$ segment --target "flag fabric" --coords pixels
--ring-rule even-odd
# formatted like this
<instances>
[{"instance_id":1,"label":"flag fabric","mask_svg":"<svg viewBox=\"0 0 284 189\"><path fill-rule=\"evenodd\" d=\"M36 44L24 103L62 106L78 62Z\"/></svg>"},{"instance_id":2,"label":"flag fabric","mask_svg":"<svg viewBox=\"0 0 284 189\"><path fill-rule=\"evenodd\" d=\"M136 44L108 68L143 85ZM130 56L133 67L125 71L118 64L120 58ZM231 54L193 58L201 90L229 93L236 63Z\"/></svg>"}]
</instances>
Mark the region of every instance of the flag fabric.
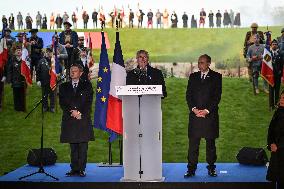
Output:
<instances>
[{"instance_id":1,"label":"flag fabric","mask_svg":"<svg viewBox=\"0 0 284 189\"><path fill-rule=\"evenodd\" d=\"M52 45L54 53L54 59L53 57L51 62L50 77L50 88L53 90L55 90L55 88L57 80L57 75L61 73L62 69L62 68L59 61L58 54L57 55L58 51L58 44L57 33L55 33L54 37L52 39Z\"/></svg>"},{"instance_id":2,"label":"flag fabric","mask_svg":"<svg viewBox=\"0 0 284 189\"><path fill-rule=\"evenodd\" d=\"M109 133L109 142L110 142L114 141L117 137L116 133L106 127L107 115L109 96L111 77L110 67L108 57L105 41L104 32L101 32L102 39L101 50L98 75L96 93L96 101L95 105L94 122L94 127L105 131Z\"/></svg>"},{"instance_id":3,"label":"flag fabric","mask_svg":"<svg viewBox=\"0 0 284 189\"><path fill-rule=\"evenodd\" d=\"M119 32L116 32L116 40L113 59L112 70L110 88L108 104L107 115L107 128L119 134L123 134L123 127L122 108L122 101L116 94L115 86L121 86L126 85L126 72L124 64L123 56L119 38Z\"/></svg>"},{"instance_id":4,"label":"flag fabric","mask_svg":"<svg viewBox=\"0 0 284 189\"><path fill-rule=\"evenodd\" d=\"M90 34L90 32L89 32L87 40L87 47L89 48L88 57L87 55L88 62L88 66L89 68L93 66L94 64L94 59L92 53L92 40Z\"/></svg>"},{"instance_id":5,"label":"flag fabric","mask_svg":"<svg viewBox=\"0 0 284 189\"><path fill-rule=\"evenodd\" d=\"M2 38L0 42L0 70L4 69L4 67L8 59L8 54L7 43L6 38Z\"/></svg>"},{"instance_id":6,"label":"flag fabric","mask_svg":"<svg viewBox=\"0 0 284 189\"><path fill-rule=\"evenodd\" d=\"M27 85L32 85L32 80L30 70L30 62L26 59L27 60L23 59L22 58L21 67L21 75L25 77L25 78Z\"/></svg>"},{"instance_id":7,"label":"flag fabric","mask_svg":"<svg viewBox=\"0 0 284 189\"><path fill-rule=\"evenodd\" d=\"M262 64L261 71L261 75L269 84L269 85L273 87L274 85L274 77L273 73L272 58L271 52L270 50L271 34L270 32L266 32L266 45L264 49Z\"/></svg>"},{"instance_id":8,"label":"flag fabric","mask_svg":"<svg viewBox=\"0 0 284 189\"><path fill-rule=\"evenodd\" d=\"M27 41L25 33L23 36L22 53L21 71L21 75L26 78L25 79L27 84L28 85L32 85L32 81L30 67L30 62L29 53L27 49L26 50Z\"/></svg>"}]
</instances>

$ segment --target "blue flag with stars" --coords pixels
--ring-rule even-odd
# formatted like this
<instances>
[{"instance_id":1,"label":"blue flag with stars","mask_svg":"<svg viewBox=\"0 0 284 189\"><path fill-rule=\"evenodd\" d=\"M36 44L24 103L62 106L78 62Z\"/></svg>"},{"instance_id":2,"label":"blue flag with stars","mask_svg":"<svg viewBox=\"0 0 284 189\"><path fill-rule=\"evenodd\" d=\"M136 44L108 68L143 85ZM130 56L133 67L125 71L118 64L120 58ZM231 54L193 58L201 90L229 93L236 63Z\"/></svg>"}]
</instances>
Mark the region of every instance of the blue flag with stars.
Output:
<instances>
[{"instance_id":1,"label":"blue flag with stars","mask_svg":"<svg viewBox=\"0 0 284 189\"><path fill-rule=\"evenodd\" d=\"M110 134L109 138L109 142L110 142L114 141L117 137L116 133L112 131L106 127L107 115L108 101L110 88L111 76L110 68L107 51L105 41L104 32L101 32L102 37L101 52L100 56L99 69L97 82L96 97L95 109L94 118L94 127L105 131L109 133Z\"/></svg>"}]
</instances>

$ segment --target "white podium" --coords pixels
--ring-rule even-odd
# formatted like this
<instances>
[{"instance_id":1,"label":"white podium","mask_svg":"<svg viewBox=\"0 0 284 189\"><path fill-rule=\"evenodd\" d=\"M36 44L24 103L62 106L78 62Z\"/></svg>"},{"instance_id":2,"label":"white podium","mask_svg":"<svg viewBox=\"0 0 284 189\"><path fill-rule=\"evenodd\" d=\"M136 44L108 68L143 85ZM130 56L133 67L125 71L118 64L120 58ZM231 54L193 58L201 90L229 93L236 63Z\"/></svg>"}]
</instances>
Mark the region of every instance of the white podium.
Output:
<instances>
[{"instance_id":1,"label":"white podium","mask_svg":"<svg viewBox=\"0 0 284 189\"><path fill-rule=\"evenodd\" d=\"M165 179L162 175L162 112L161 107L162 85L128 85L126 86L116 86L116 94L122 97L123 125L123 155L124 177L120 178L122 182L161 182Z\"/></svg>"}]
</instances>

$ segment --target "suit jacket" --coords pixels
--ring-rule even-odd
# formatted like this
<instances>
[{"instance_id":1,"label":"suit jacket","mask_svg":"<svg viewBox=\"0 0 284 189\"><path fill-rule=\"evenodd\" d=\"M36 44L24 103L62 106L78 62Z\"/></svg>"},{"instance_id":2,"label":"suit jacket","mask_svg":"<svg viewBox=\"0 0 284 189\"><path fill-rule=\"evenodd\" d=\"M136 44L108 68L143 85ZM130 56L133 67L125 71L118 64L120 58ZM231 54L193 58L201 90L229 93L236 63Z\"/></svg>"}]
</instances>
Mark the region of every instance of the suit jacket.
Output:
<instances>
[{"instance_id":1,"label":"suit jacket","mask_svg":"<svg viewBox=\"0 0 284 189\"><path fill-rule=\"evenodd\" d=\"M80 80L78 84L76 92L73 91L72 81L66 82L59 86L59 104L63 111L62 121L61 126L61 130L60 143L74 143L87 142L94 139L93 128L90 115L93 98L93 89L91 83ZM82 114L82 119L79 120L71 116L70 110L79 110Z\"/></svg>"},{"instance_id":2,"label":"suit jacket","mask_svg":"<svg viewBox=\"0 0 284 189\"><path fill-rule=\"evenodd\" d=\"M127 73L126 84L127 85L162 85L163 95L165 98L167 95L167 93L164 78L162 73L161 70L154 68L149 65L147 65L147 71L146 75L140 75L135 73L135 69Z\"/></svg>"},{"instance_id":3,"label":"suit jacket","mask_svg":"<svg viewBox=\"0 0 284 189\"><path fill-rule=\"evenodd\" d=\"M196 138L196 137L205 138L219 138L219 124L218 105L221 99L222 87L222 75L216 72L209 70L209 71L204 81L202 81L201 76L201 72L196 72L191 74L189 78L188 83L186 95L186 99L188 104L189 110L189 117L188 136ZM208 113L205 118L201 118L197 117L192 110L195 106L198 109L206 109L210 112Z\"/></svg>"}]
</instances>

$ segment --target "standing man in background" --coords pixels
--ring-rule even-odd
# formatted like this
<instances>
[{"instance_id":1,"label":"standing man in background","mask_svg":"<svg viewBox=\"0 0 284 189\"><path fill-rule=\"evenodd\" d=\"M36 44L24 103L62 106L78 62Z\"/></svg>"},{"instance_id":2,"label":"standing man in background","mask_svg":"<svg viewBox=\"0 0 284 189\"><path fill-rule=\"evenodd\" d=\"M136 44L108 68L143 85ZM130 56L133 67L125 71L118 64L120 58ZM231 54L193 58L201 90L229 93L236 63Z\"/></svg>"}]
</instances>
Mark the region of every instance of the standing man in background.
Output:
<instances>
[{"instance_id":1,"label":"standing man in background","mask_svg":"<svg viewBox=\"0 0 284 189\"><path fill-rule=\"evenodd\" d=\"M250 46L254 44L254 35L257 34L258 34L260 38L259 39L260 44L264 44L265 40L264 39L264 35L262 31L258 31L258 25L257 23L253 23L252 22L251 27L252 30L247 32L245 38L244 44L243 53L244 58L246 58L248 49ZM252 67L250 63L248 63L248 70L249 80L252 81Z\"/></svg>"},{"instance_id":2,"label":"standing man in background","mask_svg":"<svg viewBox=\"0 0 284 189\"><path fill-rule=\"evenodd\" d=\"M97 23L98 13L95 8L93 13L92 13L93 27L94 29L97 28Z\"/></svg>"},{"instance_id":3,"label":"standing man in background","mask_svg":"<svg viewBox=\"0 0 284 189\"><path fill-rule=\"evenodd\" d=\"M29 32L31 33L31 37L29 39L29 43L31 46L31 56L30 54L31 60L30 70L31 72L31 76L33 79L33 71L37 69L38 63L41 58L42 58L42 54L43 42L42 38L38 37L37 35L38 29L31 29Z\"/></svg>"},{"instance_id":4,"label":"standing man in background","mask_svg":"<svg viewBox=\"0 0 284 189\"><path fill-rule=\"evenodd\" d=\"M194 176L197 168L199 152L199 147L201 138L205 138L206 142L206 160L208 164L207 168L208 170L208 175L213 177L217 177L216 167L215 163L217 159L217 155L216 150L215 141L219 136L219 125L218 104L220 103L222 90L222 75L210 69L209 68L211 61L211 57L206 54L199 56L198 63L198 67L200 71L192 73L189 77L186 94L186 98L189 110L189 117L188 136L189 140L187 173L183 176L186 178Z\"/></svg>"},{"instance_id":5,"label":"standing man in background","mask_svg":"<svg viewBox=\"0 0 284 189\"><path fill-rule=\"evenodd\" d=\"M61 32L59 35L59 43L61 44L66 48L68 56L68 59L65 60L66 75L67 79L69 79L69 75L70 67L72 63L71 61L72 59L73 53L73 49L76 48L77 48L78 42L78 36L77 32L71 30L71 26L72 26L70 22L64 22L65 31Z\"/></svg>"},{"instance_id":6,"label":"standing man in background","mask_svg":"<svg viewBox=\"0 0 284 189\"><path fill-rule=\"evenodd\" d=\"M17 19L18 29L21 30L23 29L23 17L20 11L17 16Z\"/></svg>"}]
</instances>

